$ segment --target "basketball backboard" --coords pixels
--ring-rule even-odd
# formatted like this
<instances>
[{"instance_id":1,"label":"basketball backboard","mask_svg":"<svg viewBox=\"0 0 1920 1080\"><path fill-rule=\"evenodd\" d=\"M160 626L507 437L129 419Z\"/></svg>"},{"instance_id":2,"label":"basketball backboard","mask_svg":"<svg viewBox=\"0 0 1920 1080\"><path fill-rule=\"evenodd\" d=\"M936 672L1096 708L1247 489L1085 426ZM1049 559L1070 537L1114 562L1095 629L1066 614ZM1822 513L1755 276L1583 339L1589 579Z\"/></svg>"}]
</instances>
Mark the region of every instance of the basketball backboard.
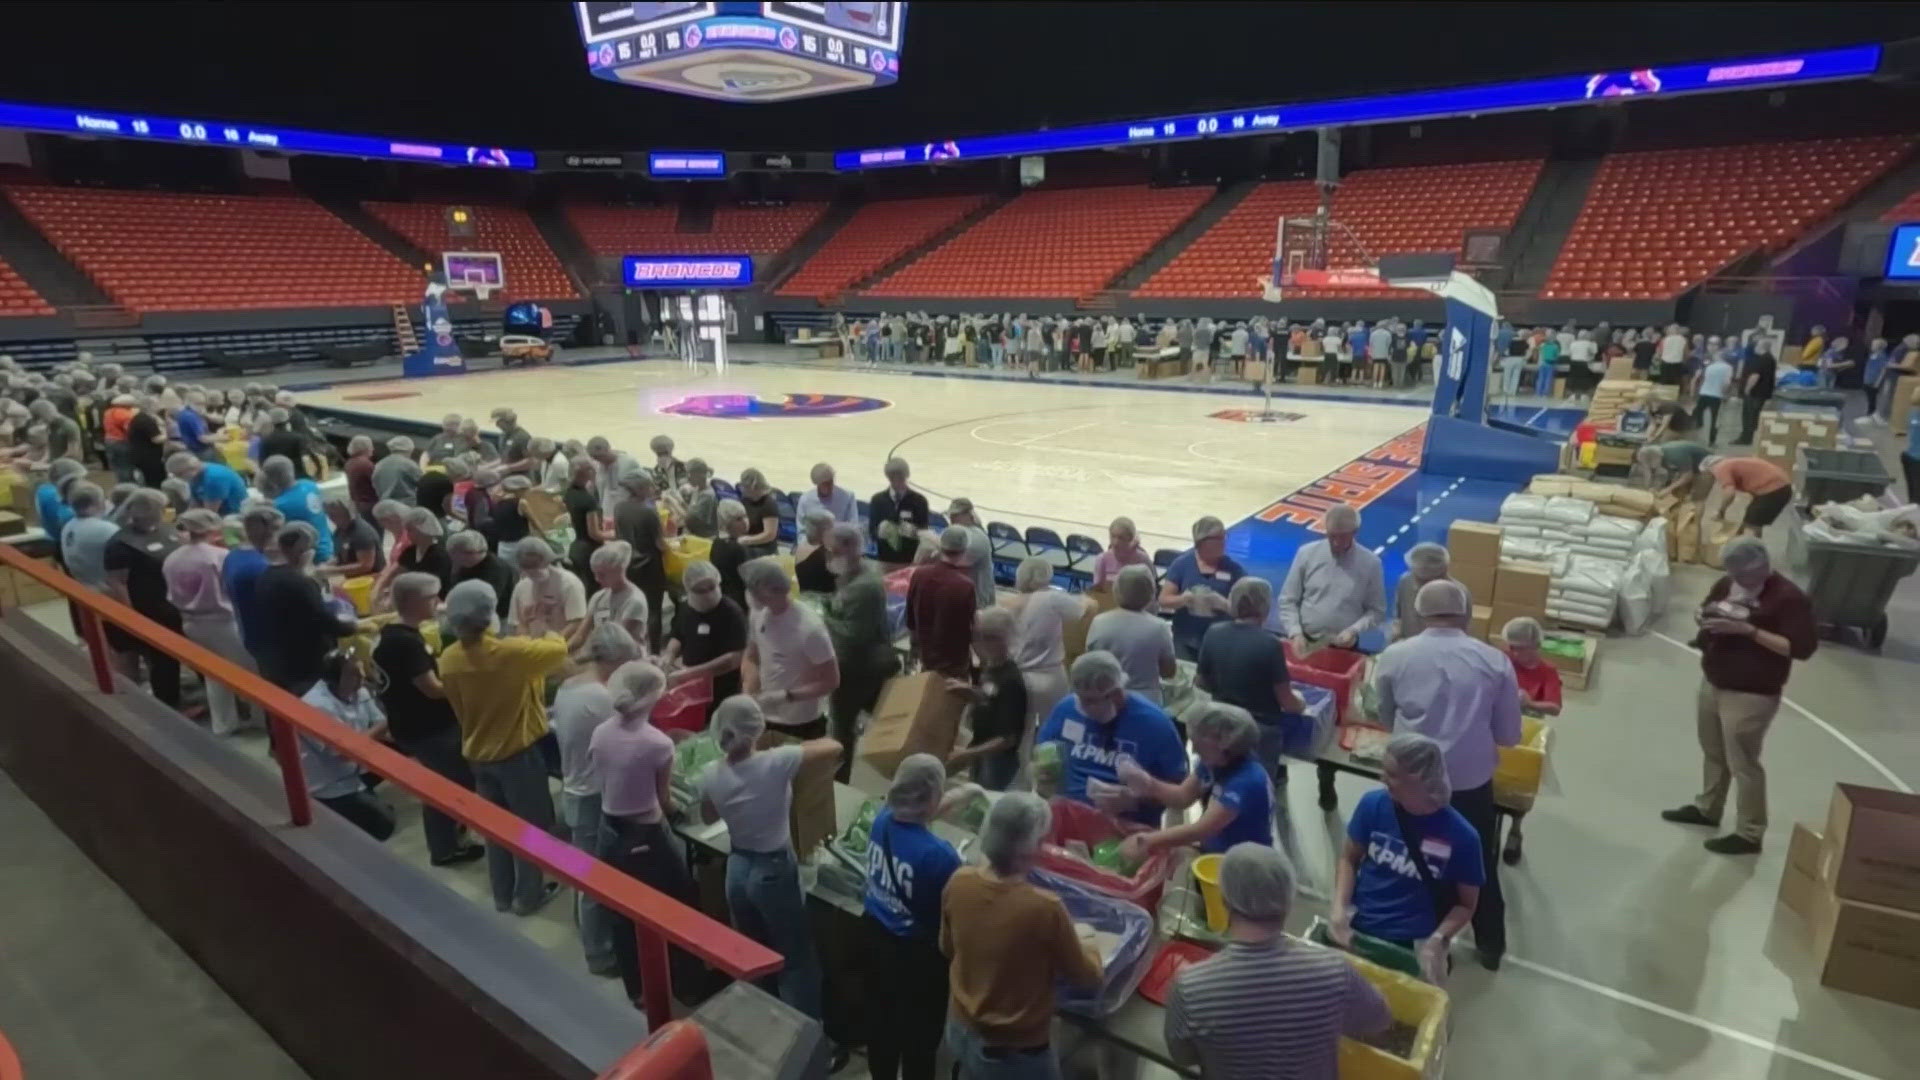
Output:
<instances>
[{"instance_id":1,"label":"basketball backboard","mask_svg":"<svg viewBox=\"0 0 1920 1080\"><path fill-rule=\"evenodd\" d=\"M486 300L495 292L504 290L504 268L501 254L493 252L446 252L441 256L448 289L472 293L477 299Z\"/></svg>"}]
</instances>

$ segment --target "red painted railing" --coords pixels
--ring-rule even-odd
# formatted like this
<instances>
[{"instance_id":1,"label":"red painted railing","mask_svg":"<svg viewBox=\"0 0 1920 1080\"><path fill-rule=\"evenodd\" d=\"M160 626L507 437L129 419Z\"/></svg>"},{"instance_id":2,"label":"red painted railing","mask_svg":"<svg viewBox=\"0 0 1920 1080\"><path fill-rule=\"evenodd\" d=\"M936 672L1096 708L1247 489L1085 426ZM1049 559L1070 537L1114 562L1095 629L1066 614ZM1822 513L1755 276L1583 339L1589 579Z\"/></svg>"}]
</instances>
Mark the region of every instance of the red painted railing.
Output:
<instances>
[{"instance_id":1,"label":"red painted railing","mask_svg":"<svg viewBox=\"0 0 1920 1080\"><path fill-rule=\"evenodd\" d=\"M0 1033L0 1080L24 1080L24 1070L17 1054L4 1035ZM639 1080L640 1073L616 1074L610 1074L608 1080ZM691 1076L677 1080L695 1080ZM701 1050L704 1055L704 1041Z\"/></svg>"},{"instance_id":2,"label":"red painted railing","mask_svg":"<svg viewBox=\"0 0 1920 1080\"><path fill-rule=\"evenodd\" d=\"M648 1023L657 1032L672 1020L668 944L677 945L735 979L758 980L780 969L782 956L644 884L444 778L380 742L347 727L284 690L15 549L0 544L0 563L28 576L76 604L82 637L88 649L97 686L106 695L117 691L102 624L113 625L261 707L268 717L270 742L281 773L292 825L307 826L313 814L298 752L296 733L321 742L509 851L631 920L635 927ZM15 1080L5 1069L5 1056L0 1054L0 1080Z\"/></svg>"}]
</instances>

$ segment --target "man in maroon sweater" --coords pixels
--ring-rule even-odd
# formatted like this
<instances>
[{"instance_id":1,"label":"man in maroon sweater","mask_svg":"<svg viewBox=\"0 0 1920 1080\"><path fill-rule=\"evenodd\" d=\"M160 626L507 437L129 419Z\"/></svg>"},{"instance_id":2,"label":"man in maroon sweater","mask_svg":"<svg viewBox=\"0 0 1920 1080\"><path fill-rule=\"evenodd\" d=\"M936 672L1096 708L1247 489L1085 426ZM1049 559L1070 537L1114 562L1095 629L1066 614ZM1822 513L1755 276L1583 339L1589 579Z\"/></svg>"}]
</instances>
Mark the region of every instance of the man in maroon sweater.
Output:
<instances>
[{"instance_id":1,"label":"man in maroon sweater","mask_svg":"<svg viewBox=\"0 0 1920 1080\"><path fill-rule=\"evenodd\" d=\"M1703 678L1697 701L1697 732L1704 759L1704 788L1691 804L1661 812L1666 821L1714 827L1719 823L1730 786L1738 781L1735 831L1704 842L1707 850L1723 854L1758 853L1767 822L1765 771L1760 760L1763 740L1776 714L1793 661L1809 659L1816 647L1816 626L1808 598L1798 586L1772 569L1766 546L1754 537L1739 537L1726 544L1721 554L1725 575L1712 587L1697 617L1701 626L1695 645L1701 650Z\"/></svg>"},{"instance_id":2,"label":"man in maroon sweater","mask_svg":"<svg viewBox=\"0 0 1920 1080\"><path fill-rule=\"evenodd\" d=\"M939 561L920 567L910 580L905 616L914 651L925 669L954 678L968 679L971 665L970 651L975 595L973 582L968 570L968 530L961 526L949 526L939 537Z\"/></svg>"}]
</instances>

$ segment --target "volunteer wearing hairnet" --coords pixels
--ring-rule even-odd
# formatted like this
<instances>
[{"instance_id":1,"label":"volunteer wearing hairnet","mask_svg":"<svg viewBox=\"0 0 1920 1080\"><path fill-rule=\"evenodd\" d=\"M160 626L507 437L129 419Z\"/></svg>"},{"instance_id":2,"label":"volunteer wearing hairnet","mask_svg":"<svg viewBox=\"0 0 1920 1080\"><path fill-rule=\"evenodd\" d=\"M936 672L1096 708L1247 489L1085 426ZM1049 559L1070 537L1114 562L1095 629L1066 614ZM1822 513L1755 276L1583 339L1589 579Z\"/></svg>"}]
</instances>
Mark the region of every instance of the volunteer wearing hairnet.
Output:
<instances>
[{"instance_id":1,"label":"volunteer wearing hairnet","mask_svg":"<svg viewBox=\"0 0 1920 1080\"><path fill-rule=\"evenodd\" d=\"M1159 606L1162 611L1170 612L1175 645L1181 657L1191 659L1196 657L1205 631L1215 623L1229 618L1226 597L1233 584L1246 574L1244 568L1225 553L1225 526L1218 517L1207 516L1196 520L1192 528L1193 549L1180 555L1168 567L1162 578Z\"/></svg>"},{"instance_id":2,"label":"volunteer wearing hairnet","mask_svg":"<svg viewBox=\"0 0 1920 1080\"><path fill-rule=\"evenodd\" d=\"M870 833L865 899L868 1074L875 1080L932 1080L947 1009L948 970L938 944L942 892L962 861L953 846L928 828L942 808L945 771L938 757L920 752L902 759ZM969 798L980 791L975 786L955 789Z\"/></svg>"},{"instance_id":3,"label":"volunteer wearing hairnet","mask_svg":"<svg viewBox=\"0 0 1920 1080\"><path fill-rule=\"evenodd\" d=\"M843 745L844 753L836 778L845 783L850 776L861 714L873 711L885 682L900 670L899 656L892 646L885 583L864 558L865 536L857 525L842 521L830 527L824 538L825 567L837 585L821 612L841 673L840 683L827 698L832 737Z\"/></svg>"},{"instance_id":4,"label":"volunteer wearing hairnet","mask_svg":"<svg viewBox=\"0 0 1920 1080\"><path fill-rule=\"evenodd\" d=\"M1058 1080L1059 1068L1050 1043L1055 1010L1056 984L1062 981L1084 988L1098 987L1103 977L1101 958L1083 943L1061 898L1028 882L1028 876L1052 822L1047 802L1030 793L1009 792L993 803L980 833L980 848L987 865L962 867L949 880L941 901L940 949L950 961L949 982L952 1003L945 1033L961 1080Z\"/></svg>"},{"instance_id":5,"label":"volunteer wearing hairnet","mask_svg":"<svg viewBox=\"0 0 1920 1080\"><path fill-rule=\"evenodd\" d=\"M1204 798L1208 805L1197 821L1128 836L1121 846L1124 858L1137 863L1156 850L1192 844L1207 853L1219 853L1239 843L1273 844L1274 785L1258 757L1260 730L1250 713L1235 706L1213 701L1196 717L1192 726L1194 749L1200 761L1196 769L1179 783L1158 782L1129 757L1117 769L1120 780L1135 797L1179 811Z\"/></svg>"},{"instance_id":6,"label":"volunteer wearing hairnet","mask_svg":"<svg viewBox=\"0 0 1920 1080\"><path fill-rule=\"evenodd\" d=\"M1416 596L1416 610L1428 624L1421 634L1389 646L1375 663L1374 678L1380 720L1398 731L1425 734L1442 748L1452 805L1477 832L1484 866L1476 886L1484 885L1474 912L1475 941L1483 966L1496 970L1505 951L1504 907L1497 875L1498 822L1491 788L1499 747L1518 744L1522 731L1518 683L1511 663L1497 649L1466 634L1471 605L1465 589L1454 581L1427 582Z\"/></svg>"},{"instance_id":7,"label":"volunteer wearing hairnet","mask_svg":"<svg viewBox=\"0 0 1920 1080\"><path fill-rule=\"evenodd\" d=\"M1217 955L1184 968L1175 977L1166 999L1165 1039L1175 1062L1212 1080L1266 1080L1273 1077L1332 1077L1337 1075L1340 1037L1370 1035L1387 1029L1393 1019L1383 998L1350 961L1335 951L1305 946L1283 933L1295 889L1295 871L1285 855L1269 846L1242 842L1227 850L1220 867L1220 888L1229 919L1225 945Z\"/></svg>"},{"instance_id":8,"label":"volunteer wearing hairnet","mask_svg":"<svg viewBox=\"0 0 1920 1080\"><path fill-rule=\"evenodd\" d=\"M1010 653L1015 623L1011 611L993 606L977 612L973 634L973 650L980 660L971 680L948 679L948 689L968 694L971 741L967 747L953 750L946 762L950 769L970 764L973 776L988 790L1006 791L1014 781L1021 764L1021 749L1029 724L1026 682Z\"/></svg>"},{"instance_id":9,"label":"volunteer wearing hairnet","mask_svg":"<svg viewBox=\"0 0 1920 1080\"><path fill-rule=\"evenodd\" d=\"M773 729L791 737L803 739L824 737L827 729L821 710L824 700L841 685L841 673L831 639L820 616L810 608L792 601L792 583L785 569L772 557L760 557L742 566L742 577L752 602L744 667L746 691L755 695Z\"/></svg>"},{"instance_id":10,"label":"volunteer wearing hairnet","mask_svg":"<svg viewBox=\"0 0 1920 1080\"><path fill-rule=\"evenodd\" d=\"M740 668L747 644L748 627L745 613L730 599L723 596L719 572L706 560L691 560L682 572L684 603L676 604L671 632L661 664L673 686L691 680L711 679L714 687L707 713L709 721L720 702L740 692L741 678Z\"/></svg>"},{"instance_id":11,"label":"volunteer wearing hairnet","mask_svg":"<svg viewBox=\"0 0 1920 1080\"><path fill-rule=\"evenodd\" d=\"M1502 629L1501 638L1518 683L1522 713L1540 716L1558 716L1562 704L1562 685L1558 671L1541 656L1542 630L1537 620L1523 616L1508 621ZM1506 865L1515 865L1522 859L1524 841L1521 827L1526 813L1508 809L1512 819L1500 857Z\"/></svg>"},{"instance_id":12,"label":"volunteer wearing hairnet","mask_svg":"<svg viewBox=\"0 0 1920 1080\"><path fill-rule=\"evenodd\" d=\"M1450 554L1444 545L1432 542L1422 542L1409 549L1406 556L1407 571L1396 584L1392 628L1394 640L1410 638L1425 630L1425 621L1416 610L1416 597L1421 587L1433 580L1453 580L1450 575ZM1491 597L1481 599L1490 603Z\"/></svg>"},{"instance_id":13,"label":"volunteer wearing hairnet","mask_svg":"<svg viewBox=\"0 0 1920 1080\"><path fill-rule=\"evenodd\" d=\"M1335 894L1330 910L1331 932L1337 944L1348 946L1356 932L1415 950L1430 980L1444 974L1450 940L1472 920L1488 874L1480 834L1450 803L1448 767L1442 746L1424 735L1404 731L1389 738L1382 759L1382 787L1363 795L1349 821L1343 857L1335 861Z\"/></svg>"},{"instance_id":14,"label":"volunteer wearing hairnet","mask_svg":"<svg viewBox=\"0 0 1920 1080\"><path fill-rule=\"evenodd\" d=\"M571 831L572 843L585 852L598 853L602 828L601 785L589 763L589 744L597 728L616 715L608 679L627 662L643 658L643 652L630 631L617 622L602 622L587 635L578 652L587 668L559 685L550 709L550 725L560 753L562 819ZM612 913L583 892L576 895L575 915L589 972L608 976L618 971L614 954ZM621 578L621 583L637 597L639 591Z\"/></svg>"},{"instance_id":15,"label":"volunteer wearing hairnet","mask_svg":"<svg viewBox=\"0 0 1920 1080\"><path fill-rule=\"evenodd\" d=\"M1326 644L1341 648L1353 648L1360 634L1386 620L1383 572L1379 556L1355 541L1361 517L1350 505L1337 504L1327 510L1322 521L1326 537L1298 548L1281 590L1281 621L1297 653L1305 653L1311 645Z\"/></svg>"},{"instance_id":16,"label":"volunteer wearing hairnet","mask_svg":"<svg viewBox=\"0 0 1920 1080\"><path fill-rule=\"evenodd\" d=\"M704 770L697 782L703 821L723 820L727 824L730 846L724 887L733 924L742 933L782 953L786 964L777 976L779 997L787 1004L813 1018L820 1019L822 973L788 828L794 778L804 765L836 761L842 747L830 738L757 750L756 744L768 727L759 702L739 694L720 703L711 722L724 757Z\"/></svg>"},{"instance_id":17,"label":"volunteer wearing hairnet","mask_svg":"<svg viewBox=\"0 0 1920 1080\"><path fill-rule=\"evenodd\" d=\"M1128 674L1128 689L1157 705L1162 703L1161 679L1173 677L1178 669L1170 624L1147 610L1155 597L1155 581L1150 567L1132 564L1121 569L1113 581L1113 594L1117 607L1094 616L1086 637L1086 648L1114 653Z\"/></svg>"},{"instance_id":18,"label":"volunteer wearing hairnet","mask_svg":"<svg viewBox=\"0 0 1920 1080\"><path fill-rule=\"evenodd\" d=\"M1153 828L1161 824L1162 805L1133 796L1120 782L1118 764L1124 753L1154 779L1176 785L1187 779L1187 754L1173 723L1160 708L1125 689L1125 673L1112 654L1093 650L1076 659L1069 672L1070 692L1053 707L1035 739L1036 781L1055 779L1058 793ZM1058 753L1057 765L1041 767L1042 747L1049 756Z\"/></svg>"}]
</instances>

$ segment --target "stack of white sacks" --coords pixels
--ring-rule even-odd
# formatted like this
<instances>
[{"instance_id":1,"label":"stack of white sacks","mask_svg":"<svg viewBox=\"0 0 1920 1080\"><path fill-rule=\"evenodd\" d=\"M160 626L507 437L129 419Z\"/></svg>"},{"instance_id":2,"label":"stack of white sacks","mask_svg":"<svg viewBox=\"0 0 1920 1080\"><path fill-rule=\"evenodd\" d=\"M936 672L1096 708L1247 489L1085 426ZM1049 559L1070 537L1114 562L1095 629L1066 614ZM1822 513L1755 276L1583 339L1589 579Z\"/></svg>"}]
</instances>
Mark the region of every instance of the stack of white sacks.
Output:
<instances>
[{"instance_id":1,"label":"stack of white sacks","mask_svg":"<svg viewBox=\"0 0 1920 1080\"><path fill-rule=\"evenodd\" d=\"M1666 556L1666 522L1660 518L1650 524L1597 512L1595 502L1576 497L1519 493L1505 499L1497 522L1502 526L1502 558L1545 564L1553 579L1546 613L1561 622L1602 631L1612 626L1617 613L1626 632L1640 634L1664 603L1669 572Z\"/></svg>"}]
</instances>

